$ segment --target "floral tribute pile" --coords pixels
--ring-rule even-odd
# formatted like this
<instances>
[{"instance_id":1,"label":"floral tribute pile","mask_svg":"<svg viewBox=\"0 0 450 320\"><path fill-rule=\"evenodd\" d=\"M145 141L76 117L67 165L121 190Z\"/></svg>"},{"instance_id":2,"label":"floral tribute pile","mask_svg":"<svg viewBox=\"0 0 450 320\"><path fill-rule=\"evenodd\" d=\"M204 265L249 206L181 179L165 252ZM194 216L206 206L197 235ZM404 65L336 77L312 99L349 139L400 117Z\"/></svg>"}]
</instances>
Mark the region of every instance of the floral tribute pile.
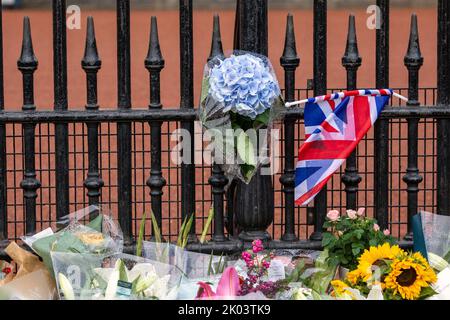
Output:
<instances>
[{"instance_id":1,"label":"floral tribute pile","mask_svg":"<svg viewBox=\"0 0 450 320\"><path fill-rule=\"evenodd\" d=\"M184 221L177 245L162 242L158 228L153 242L143 241L145 215L142 221L135 255L124 254L122 231L106 210L93 206L62 219L60 223L63 227L56 232L45 230L33 236L21 239L36 253L30 253L12 242L6 250L12 262L0 261L0 299L124 300L180 300L191 299L206 300L215 299L249 300L271 299L288 300L395 300L450 299L449 235L444 235L429 226L438 218L440 226L450 223L450 218L422 213L424 252L401 249L387 230L381 230L374 219L366 217L364 210L348 210L342 215L336 210L329 211L326 220L322 251L292 250L265 250L263 241L256 239L250 244L250 248L235 256L220 256L196 253L185 250L192 218ZM207 241L202 235L201 242Z\"/></svg>"}]
</instances>

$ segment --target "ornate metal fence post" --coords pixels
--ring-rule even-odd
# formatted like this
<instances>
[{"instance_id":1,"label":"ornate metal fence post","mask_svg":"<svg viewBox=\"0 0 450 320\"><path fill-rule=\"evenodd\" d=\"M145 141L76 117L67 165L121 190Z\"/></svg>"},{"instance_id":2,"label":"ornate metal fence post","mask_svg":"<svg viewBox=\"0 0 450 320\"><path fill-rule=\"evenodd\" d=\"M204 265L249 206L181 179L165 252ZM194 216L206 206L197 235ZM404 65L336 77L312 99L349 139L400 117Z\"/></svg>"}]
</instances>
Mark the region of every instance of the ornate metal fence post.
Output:
<instances>
[{"instance_id":1,"label":"ornate metal fence post","mask_svg":"<svg viewBox=\"0 0 450 320\"><path fill-rule=\"evenodd\" d=\"M161 129L162 123L158 121L150 122L151 134L151 169L150 176L146 183L150 189L152 210L157 222L157 227L162 231L162 198L163 192L162 190L166 184L166 180L162 177L161 160ZM150 100L149 109L158 110L162 108L160 97L160 71L164 68L165 62L161 53L158 34L157 21L156 17L151 17L151 23L150 40L148 54L145 60L145 68L149 71L150 85ZM152 236L154 235L156 226L152 226L153 230Z\"/></svg>"},{"instance_id":2,"label":"ornate metal fence post","mask_svg":"<svg viewBox=\"0 0 450 320\"><path fill-rule=\"evenodd\" d=\"M236 223L241 231L239 238L245 241L251 241L255 239L270 240L270 235L266 230L273 221L274 213L274 206L272 176L266 175L262 175L259 169L248 185L240 181L237 184L235 201L236 219ZM267 0L248 0L244 1L240 1L239 14L239 49L267 55Z\"/></svg>"},{"instance_id":3,"label":"ornate metal fence post","mask_svg":"<svg viewBox=\"0 0 450 320\"><path fill-rule=\"evenodd\" d=\"M64 111L68 109L67 84L67 54L66 31L66 0L53 0L53 46L54 84L54 109L57 111ZM56 182L56 210L57 218L69 214L69 157L68 128L68 123L55 123L55 158L56 166L55 170Z\"/></svg>"},{"instance_id":4,"label":"ornate metal fence post","mask_svg":"<svg viewBox=\"0 0 450 320\"><path fill-rule=\"evenodd\" d=\"M23 190L25 206L25 215L26 219L25 224L27 234L33 233L36 228L36 206L37 190L41 185L39 181L36 177L35 162L35 123L23 123L23 133L25 166L24 177L20 185ZM37 108L34 104L34 73L38 67L38 62L35 56L32 43L30 23L29 18L25 16L23 26L23 39L21 55L17 63L18 67L22 74L23 78L23 105L22 110L25 112L32 112Z\"/></svg>"},{"instance_id":5,"label":"ornate metal fence post","mask_svg":"<svg viewBox=\"0 0 450 320\"><path fill-rule=\"evenodd\" d=\"M355 16L350 15L349 20L347 41L345 53L342 59L342 64L345 68L347 73L347 90L353 90L357 89L357 71L361 64L362 60L359 54L357 42L355 22ZM346 161L346 165L345 172L342 177L342 181L345 185L346 199L346 208L355 210L357 206L357 197L358 185L361 181L361 177L358 175L357 158L357 150L354 150Z\"/></svg>"},{"instance_id":6,"label":"ornate metal fence post","mask_svg":"<svg viewBox=\"0 0 450 320\"><path fill-rule=\"evenodd\" d=\"M375 195L374 199L375 205L375 215L382 230L388 228L389 216L389 150L389 119L380 119L375 123L374 134L375 135L374 150L375 159L374 166L374 179ZM389 88L389 0L377 0L377 5L379 6L381 15L380 19L381 23L380 28L376 30L376 88Z\"/></svg>"},{"instance_id":7,"label":"ornate metal fence post","mask_svg":"<svg viewBox=\"0 0 450 320\"><path fill-rule=\"evenodd\" d=\"M327 6L327 0L315 0L314 3L314 81L314 96L326 94L327 86ZM311 235L310 239L316 241L320 241L322 238L323 223L324 224L327 211L327 187L325 186L317 195L314 200L314 231Z\"/></svg>"},{"instance_id":8,"label":"ornate metal fence post","mask_svg":"<svg viewBox=\"0 0 450 320\"><path fill-rule=\"evenodd\" d=\"M127 122L117 122L117 143L118 165L118 198L119 220L124 236L125 244L130 245L132 242L132 179L131 172L132 168L131 151L132 147L131 136L131 123ZM117 32L118 96L118 109L125 110L131 109L132 105L131 100L131 64L130 41L130 0L117 0Z\"/></svg>"},{"instance_id":9,"label":"ornate metal fence post","mask_svg":"<svg viewBox=\"0 0 450 320\"><path fill-rule=\"evenodd\" d=\"M438 73L437 104L443 108L450 108L450 49L449 45L450 41L450 2L445 0L439 0L438 5ZM450 215L450 148L448 147L450 144L450 119L441 118L437 120L437 210L437 214Z\"/></svg>"},{"instance_id":10,"label":"ornate metal fence post","mask_svg":"<svg viewBox=\"0 0 450 320\"><path fill-rule=\"evenodd\" d=\"M2 123L0 126L0 242L3 240L7 240L8 236L7 219L7 202L6 169L6 126ZM3 39L2 6L0 6L0 111L4 111L4 92L3 69Z\"/></svg>"},{"instance_id":11,"label":"ornate metal fence post","mask_svg":"<svg viewBox=\"0 0 450 320\"><path fill-rule=\"evenodd\" d=\"M194 57L193 42L193 17L192 0L180 0L179 4L180 18L180 92L181 96L180 107L183 109L194 109L194 85L193 70L194 66L193 61ZM181 189L182 219L186 219L193 215L195 220L195 187L196 189L195 180L194 145L194 121L182 121L180 124L181 129L187 131L191 137L190 150L183 150L183 152L189 152L189 162L181 164ZM189 242L196 242L196 223L193 223L191 229L189 237ZM183 159L187 158L183 153Z\"/></svg>"},{"instance_id":12,"label":"ornate metal fence post","mask_svg":"<svg viewBox=\"0 0 450 320\"><path fill-rule=\"evenodd\" d=\"M212 186L212 190L214 205L214 230L212 239L216 242L223 242L227 240L227 238L224 233L224 195L225 191L224 189L228 182L228 180L219 164L214 163L212 169L212 175L209 179L208 183ZM213 32L211 49L208 61L217 56L224 56L220 31L220 23L219 16L215 14L213 21Z\"/></svg>"},{"instance_id":13,"label":"ornate metal fence post","mask_svg":"<svg viewBox=\"0 0 450 320\"><path fill-rule=\"evenodd\" d=\"M299 239L295 233L295 206L294 202L295 184L295 156L294 145L295 125L297 118L293 117L286 117L284 121L285 168L283 174L279 180L283 185L283 189L285 196L285 229L282 238L283 241L294 241ZM300 60L297 54L294 27L293 16L288 14L287 21L284 52L280 60L280 62L285 71L285 100L288 102L295 100L295 71L300 64Z\"/></svg>"},{"instance_id":14,"label":"ornate metal fence post","mask_svg":"<svg viewBox=\"0 0 450 320\"><path fill-rule=\"evenodd\" d=\"M101 61L98 55L94 27L94 22L92 17L88 17L87 24L87 28L85 53L81 63L86 74L87 92L87 103L85 108L88 112L98 110L99 107L97 102L97 75L98 71L101 67ZM87 194L89 199L89 205L95 205L100 203L101 188L105 185L100 176L98 154L98 142L99 138L98 134L99 122L87 122L88 134L88 153L89 165L87 177L84 182L84 186L88 190Z\"/></svg>"},{"instance_id":15,"label":"ornate metal fence post","mask_svg":"<svg viewBox=\"0 0 450 320\"><path fill-rule=\"evenodd\" d=\"M420 176L417 161L418 163L418 126L420 118L417 117L413 118L408 118L408 164L407 171L402 180L407 184L408 202L408 224L407 235L405 236L405 240L413 240L411 220L412 216L418 213L418 185L424 179ZM423 63L423 58L421 55L419 41L417 21L416 15L412 15L411 20L411 26L408 50L404 58L404 63L408 70L409 85L408 88L408 106L420 106L418 99L419 70Z\"/></svg>"}]
</instances>

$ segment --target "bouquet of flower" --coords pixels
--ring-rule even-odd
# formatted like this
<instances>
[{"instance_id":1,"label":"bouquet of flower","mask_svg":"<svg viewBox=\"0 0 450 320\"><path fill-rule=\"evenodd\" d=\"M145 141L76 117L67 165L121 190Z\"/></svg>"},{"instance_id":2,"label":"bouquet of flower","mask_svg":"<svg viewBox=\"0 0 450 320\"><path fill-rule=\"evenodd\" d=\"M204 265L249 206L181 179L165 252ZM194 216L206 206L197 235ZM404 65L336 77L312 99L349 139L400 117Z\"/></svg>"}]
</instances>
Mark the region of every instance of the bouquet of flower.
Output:
<instances>
[{"instance_id":1,"label":"bouquet of flower","mask_svg":"<svg viewBox=\"0 0 450 320\"><path fill-rule=\"evenodd\" d=\"M209 61L205 68L202 89L200 108L200 119L205 130L205 137L212 138L214 158L215 163L221 165L226 174L231 178L236 177L248 183L256 171L259 165L267 159L268 130L259 129L269 129L273 122L280 114L284 107L280 89L272 67L267 57L247 52L235 52L228 57L219 56Z\"/></svg>"},{"instance_id":2,"label":"bouquet of flower","mask_svg":"<svg viewBox=\"0 0 450 320\"><path fill-rule=\"evenodd\" d=\"M233 266L226 268L218 284L215 292L211 287L211 283L201 281L197 284L200 286L196 297L200 299L219 298L223 296L226 292L226 298L235 297L245 297L257 295L267 298L272 299L282 292L288 289L284 280L285 276L285 272L283 264L278 264L277 268L281 268L281 270L276 270L272 264L272 260L274 256L272 252L264 253L264 249L261 240L256 240L252 242L252 248L241 253L242 260L238 262ZM244 268L241 267L239 262L243 262Z\"/></svg>"},{"instance_id":3,"label":"bouquet of flower","mask_svg":"<svg viewBox=\"0 0 450 320\"><path fill-rule=\"evenodd\" d=\"M67 300L81 300L92 299L99 300L162 299L176 299L177 291L182 274L172 266L126 254L118 254L101 256L90 254L52 252L51 254L60 297Z\"/></svg>"},{"instance_id":4,"label":"bouquet of flower","mask_svg":"<svg viewBox=\"0 0 450 320\"><path fill-rule=\"evenodd\" d=\"M119 226L115 223L105 209L97 206L90 206L62 218L58 222L63 228L54 234L41 237L31 243L32 248L43 260L49 270L52 271L52 263L50 255L51 251L58 252L70 252L84 254L84 253L101 254L112 254L122 252L123 248L123 236ZM30 243L26 237L24 241Z\"/></svg>"},{"instance_id":5,"label":"bouquet of flower","mask_svg":"<svg viewBox=\"0 0 450 320\"><path fill-rule=\"evenodd\" d=\"M364 216L365 209L363 207L357 211L353 210L347 210L345 215L341 216L337 210L331 210L327 215L327 220L323 226L329 231L324 233L322 243L323 247L328 250L329 256L329 263L343 267L351 270L357 267L358 262L358 258L364 250L372 246L376 246L387 242L391 244L395 244L395 239L390 236L389 230L381 231L375 219L369 218Z\"/></svg>"},{"instance_id":6,"label":"bouquet of flower","mask_svg":"<svg viewBox=\"0 0 450 320\"><path fill-rule=\"evenodd\" d=\"M424 299L436 294L432 287L437 279L436 274L427 261L420 253L409 253L403 250L396 245L391 246L388 242L382 245L374 246L367 250L358 258L359 263L355 269L349 272L344 280L334 280L331 283L334 288L333 294L337 296L348 296L352 297L352 291L348 289L357 289L363 295L367 295L376 284L381 287L384 299L393 300L400 300L404 299L411 300Z\"/></svg>"},{"instance_id":7,"label":"bouquet of flower","mask_svg":"<svg viewBox=\"0 0 450 320\"><path fill-rule=\"evenodd\" d=\"M414 236L414 250L422 253L423 256L426 257L431 267L438 272L437 277L437 281L434 287L433 287L437 293L432 299L450 299L450 269L449 265L450 259L450 237L447 229L450 227L450 217L426 212L420 212L418 215L414 216L412 220Z\"/></svg>"},{"instance_id":8,"label":"bouquet of flower","mask_svg":"<svg viewBox=\"0 0 450 320\"><path fill-rule=\"evenodd\" d=\"M0 261L0 300L8 300L12 299L19 300L50 300L55 298L56 289L53 280L47 269L37 256L23 249L15 242L11 242L5 250L12 261L11 263Z\"/></svg>"}]
</instances>

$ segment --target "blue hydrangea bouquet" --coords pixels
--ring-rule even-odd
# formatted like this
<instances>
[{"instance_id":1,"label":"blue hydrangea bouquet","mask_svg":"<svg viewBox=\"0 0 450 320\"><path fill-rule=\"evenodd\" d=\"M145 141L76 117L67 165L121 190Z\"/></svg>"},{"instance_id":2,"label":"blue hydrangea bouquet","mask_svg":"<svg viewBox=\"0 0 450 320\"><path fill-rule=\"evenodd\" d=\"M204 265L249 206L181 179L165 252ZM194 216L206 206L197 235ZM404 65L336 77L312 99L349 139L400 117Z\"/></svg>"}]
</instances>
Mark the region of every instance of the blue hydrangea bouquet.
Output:
<instances>
[{"instance_id":1,"label":"blue hydrangea bouquet","mask_svg":"<svg viewBox=\"0 0 450 320\"><path fill-rule=\"evenodd\" d=\"M278 117L284 107L281 91L269 59L264 56L247 52L234 52L229 57L219 56L209 61L205 68L202 89L200 108L200 119L205 130L205 136L211 138L214 161L221 166L230 181L236 177L247 183L252 179L260 164L268 160L268 137L273 123Z\"/></svg>"}]
</instances>

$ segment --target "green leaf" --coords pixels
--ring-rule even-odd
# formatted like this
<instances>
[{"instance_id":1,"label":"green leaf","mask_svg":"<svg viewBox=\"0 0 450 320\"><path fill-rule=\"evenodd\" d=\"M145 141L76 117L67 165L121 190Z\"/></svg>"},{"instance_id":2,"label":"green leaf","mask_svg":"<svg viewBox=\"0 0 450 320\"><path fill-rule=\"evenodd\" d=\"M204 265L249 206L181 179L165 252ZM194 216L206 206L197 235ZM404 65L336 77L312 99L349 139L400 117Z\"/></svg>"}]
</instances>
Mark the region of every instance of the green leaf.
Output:
<instances>
[{"instance_id":1,"label":"green leaf","mask_svg":"<svg viewBox=\"0 0 450 320\"><path fill-rule=\"evenodd\" d=\"M335 239L334 235L333 235L330 233L323 233L322 245L323 247L327 247L332 241L333 240Z\"/></svg>"},{"instance_id":2,"label":"green leaf","mask_svg":"<svg viewBox=\"0 0 450 320\"><path fill-rule=\"evenodd\" d=\"M450 251L448 252L444 255L443 259L450 263Z\"/></svg>"},{"instance_id":3,"label":"green leaf","mask_svg":"<svg viewBox=\"0 0 450 320\"><path fill-rule=\"evenodd\" d=\"M137 294L136 288L137 286L137 284L141 277L141 275L138 275L132 283L132 292L133 294Z\"/></svg>"},{"instance_id":4,"label":"green leaf","mask_svg":"<svg viewBox=\"0 0 450 320\"><path fill-rule=\"evenodd\" d=\"M437 294L437 292L430 286L422 288L420 295L418 299L425 299Z\"/></svg>"},{"instance_id":5,"label":"green leaf","mask_svg":"<svg viewBox=\"0 0 450 320\"><path fill-rule=\"evenodd\" d=\"M141 257L142 255L142 250L144 237L145 231L146 214L144 211L140 224L140 226L138 238L136 250L136 256ZM153 212L152 215L153 217Z\"/></svg>"},{"instance_id":6,"label":"green leaf","mask_svg":"<svg viewBox=\"0 0 450 320\"><path fill-rule=\"evenodd\" d=\"M155 216L154 215L153 211L151 211L151 220L154 234L155 240L158 243L162 243L161 231L158 224Z\"/></svg>"},{"instance_id":7,"label":"green leaf","mask_svg":"<svg viewBox=\"0 0 450 320\"><path fill-rule=\"evenodd\" d=\"M103 222L103 215L100 214L92 220L87 226L99 232L102 232Z\"/></svg>"},{"instance_id":8,"label":"green leaf","mask_svg":"<svg viewBox=\"0 0 450 320\"><path fill-rule=\"evenodd\" d=\"M122 259L120 259L116 262L118 263L119 276L119 280L122 281L128 282L127 269L125 264Z\"/></svg>"},{"instance_id":9,"label":"green leaf","mask_svg":"<svg viewBox=\"0 0 450 320\"><path fill-rule=\"evenodd\" d=\"M209 86L210 88L209 81L209 77L204 77L202 81L201 98L201 102L203 103L207 97L209 93Z\"/></svg>"},{"instance_id":10,"label":"green leaf","mask_svg":"<svg viewBox=\"0 0 450 320\"><path fill-rule=\"evenodd\" d=\"M208 217L204 227L202 233L200 240L200 243L203 244L205 240L207 233L208 232L214 216L214 208L210 208Z\"/></svg>"},{"instance_id":11,"label":"green leaf","mask_svg":"<svg viewBox=\"0 0 450 320\"><path fill-rule=\"evenodd\" d=\"M248 166L256 167L255 149L253 144L250 138L245 131L241 130L237 138L237 151L239 156L244 163L245 164L250 165Z\"/></svg>"},{"instance_id":12,"label":"green leaf","mask_svg":"<svg viewBox=\"0 0 450 320\"><path fill-rule=\"evenodd\" d=\"M261 126L262 125L266 125L269 123L271 110L269 109L266 110L266 111L261 114L260 114L255 118L254 127L255 129Z\"/></svg>"},{"instance_id":13,"label":"green leaf","mask_svg":"<svg viewBox=\"0 0 450 320\"><path fill-rule=\"evenodd\" d=\"M213 256L213 251L211 251L211 252L208 265L208 270L207 274L209 277L212 273L212 262L214 255Z\"/></svg>"},{"instance_id":14,"label":"green leaf","mask_svg":"<svg viewBox=\"0 0 450 320\"><path fill-rule=\"evenodd\" d=\"M177 240L177 246L181 247L182 246L183 238L183 232L185 228L186 222L187 222L186 217L183 221L182 225L181 226Z\"/></svg>"},{"instance_id":15,"label":"green leaf","mask_svg":"<svg viewBox=\"0 0 450 320\"><path fill-rule=\"evenodd\" d=\"M225 267L226 261L223 256L223 253L221 253L221 255L219 259L216 275L217 274L223 273ZM222 265L222 260L224 260L223 263Z\"/></svg>"},{"instance_id":16,"label":"green leaf","mask_svg":"<svg viewBox=\"0 0 450 320\"><path fill-rule=\"evenodd\" d=\"M254 166L243 164L239 167L241 167L242 174L246 182L249 182L253 176L256 171L256 167Z\"/></svg>"},{"instance_id":17,"label":"green leaf","mask_svg":"<svg viewBox=\"0 0 450 320\"><path fill-rule=\"evenodd\" d=\"M357 238L357 239L361 239L364 233L364 230L360 229L356 229L358 230L355 230L355 234Z\"/></svg>"},{"instance_id":18,"label":"green leaf","mask_svg":"<svg viewBox=\"0 0 450 320\"><path fill-rule=\"evenodd\" d=\"M182 248L184 248L186 247L189 235L193 222L194 215L192 214L188 220L187 221L187 216L185 219L180 229L180 233L177 241L177 245Z\"/></svg>"},{"instance_id":19,"label":"green leaf","mask_svg":"<svg viewBox=\"0 0 450 320\"><path fill-rule=\"evenodd\" d=\"M352 252L354 256L358 256L360 252L360 248L356 247L354 248L352 248Z\"/></svg>"}]
</instances>

